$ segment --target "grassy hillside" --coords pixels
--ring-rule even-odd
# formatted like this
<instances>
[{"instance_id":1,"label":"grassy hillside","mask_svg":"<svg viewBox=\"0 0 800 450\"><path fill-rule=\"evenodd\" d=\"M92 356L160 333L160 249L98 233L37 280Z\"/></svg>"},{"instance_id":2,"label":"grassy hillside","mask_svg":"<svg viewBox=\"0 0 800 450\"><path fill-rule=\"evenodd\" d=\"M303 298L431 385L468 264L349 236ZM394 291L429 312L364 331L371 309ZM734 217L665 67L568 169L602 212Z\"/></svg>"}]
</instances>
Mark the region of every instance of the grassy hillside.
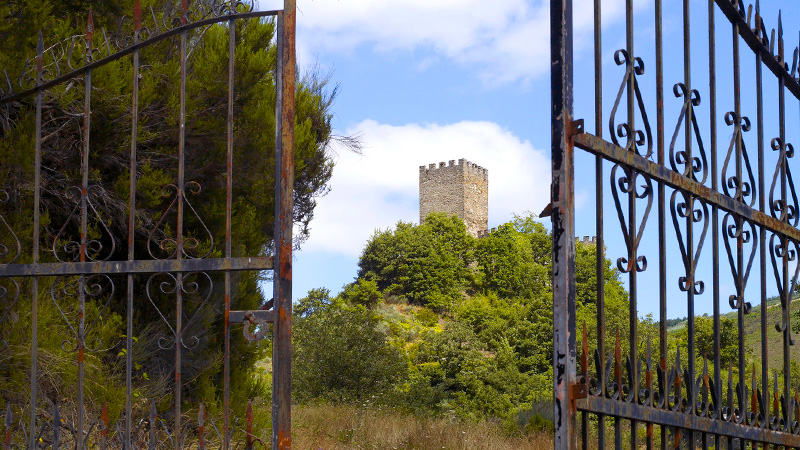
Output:
<instances>
[{"instance_id":1,"label":"grassy hillside","mask_svg":"<svg viewBox=\"0 0 800 450\"><path fill-rule=\"evenodd\" d=\"M775 296L766 301L767 313L766 321L767 339L767 352L768 366L770 370L781 370L783 366L783 342L782 333L777 331L775 325L781 322L781 313L780 300ZM744 316L744 337L748 366L754 362L759 363L761 359L761 305L755 305L749 314ZM800 345L791 346L791 358L795 361L800 361ZM667 330L670 334L678 332L686 326L686 320L674 325ZM800 309L800 301L796 298L791 303L790 310L793 317ZM736 322L738 319L736 311L730 311L722 316Z\"/></svg>"},{"instance_id":2,"label":"grassy hillside","mask_svg":"<svg viewBox=\"0 0 800 450\"><path fill-rule=\"evenodd\" d=\"M322 404L318 405L297 405L293 407L293 447L300 450L334 450L365 449L384 450L388 449L407 450L531 450L553 448L553 435L547 431L534 432L523 436L510 436L496 422L466 423L440 418L429 418L414 416L376 407Z\"/></svg>"}]
</instances>

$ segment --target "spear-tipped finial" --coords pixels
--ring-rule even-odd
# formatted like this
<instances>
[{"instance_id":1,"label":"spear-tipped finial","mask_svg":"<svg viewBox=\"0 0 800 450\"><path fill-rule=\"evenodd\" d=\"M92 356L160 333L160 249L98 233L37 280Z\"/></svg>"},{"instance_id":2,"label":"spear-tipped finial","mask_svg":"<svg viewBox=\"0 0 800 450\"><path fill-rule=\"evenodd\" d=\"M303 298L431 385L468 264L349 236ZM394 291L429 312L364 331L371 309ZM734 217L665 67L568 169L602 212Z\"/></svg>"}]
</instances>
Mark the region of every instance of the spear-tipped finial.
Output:
<instances>
[{"instance_id":1,"label":"spear-tipped finial","mask_svg":"<svg viewBox=\"0 0 800 450\"><path fill-rule=\"evenodd\" d=\"M760 0L756 0L756 4L755 9L756 9L755 22L755 33L758 40L761 41L761 37L760 34L762 27L762 19L760 15Z\"/></svg>"},{"instance_id":2,"label":"spear-tipped finial","mask_svg":"<svg viewBox=\"0 0 800 450\"><path fill-rule=\"evenodd\" d=\"M203 403L200 403L198 414L198 425L201 427L205 425L206 411Z\"/></svg>"},{"instance_id":3,"label":"spear-tipped finial","mask_svg":"<svg viewBox=\"0 0 800 450\"><path fill-rule=\"evenodd\" d=\"M732 364L733 363L729 362L728 375L728 385L729 389L732 389Z\"/></svg>"},{"instance_id":4,"label":"spear-tipped finial","mask_svg":"<svg viewBox=\"0 0 800 450\"><path fill-rule=\"evenodd\" d=\"M6 429L6 430L10 430L11 427L13 422L11 404L9 403L11 402L7 403L6 412L4 420L4 425Z\"/></svg>"},{"instance_id":5,"label":"spear-tipped finial","mask_svg":"<svg viewBox=\"0 0 800 450\"><path fill-rule=\"evenodd\" d=\"M782 17L782 13L779 9L778 26L778 49L780 62L783 63L784 59L784 41L783 36Z\"/></svg>"},{"instance_id":6,"label":"spear-tipped finial","mask_svg":"<svg viewBox=\"0 0 800 450\"><path fill-rule=\"evenodd\" d=\"M54 409L52 418L53 434L53 450L59 450L60 438L61 420L58 400L54 400Z\"/></svg>"},{"instance_id":7,"label":"spear-tipped finial","mask_svg":"<svg viewBox=\"0 0 800 450\"><path fill-rule=\"evenodd\" d=\"M205 408L203 403L201 402L199 407L198 416L198 437L199 449L201 450L205 449L204 427L206 418L206 413Z\"/></svg>"},{"instance_id":8,"label":"spear-tipped finial","mask_svg":"<svg viewBox=\"0 0 800 450\"><path fill-rule=\"evenodd\" d=\"M614 355L615 362L614 366L615 376L619 384L619 380L621 380L621 357L620 338L620 334L618 329L616 332L615 346Z\"/></svg>"},{"instance_id":9,"label":"spear-tipped finial","mask_svg":"<svg viewBox=\"0 0 800 450\"><path fill-rule=\"evenodd\" d=\"M86 32L86 40L90 42L91 42L93 35L94 31L93 14L91 8L88 13L87 25Z\"/></svg>"},{"instance_id":10,"label":"spear-tipped finial","mask_svg":"<svg viewBox=\"0 0 800 450\"><path fill-rule=\"evenodd\" d=\"M584 375L588 375L588 337L586 323L584 320L583 324L582 337L582 356L581 360L583 373Z\"/></svg>"},{"instance_id":11,"label":"spear-tipped finial","mask_svg":"<svg viewBox=\"0 0 800 450\"><path fill-rule=\"evenodd\" d=\"M778 382L777 371L775 371L773 372L774 378L774 393L777 398L778 392Z\"/></svg>"},{"instance_id":12,"label":"spear-tipped finial","mask_svg":"<svg viewBox=\"0 0 800 450\"><path fill-rule=\"evenodd\" d=\"M187 19L188 11L188 0L181 0L181 11L182 9L181 17L181 21L182 25L186 25L188 22L188 17Z\"/></svg>"},{"instance_id":13,"label":"spear-tipped finial","mask_svg":"<svg viewBox=\"0 0 800 450\"><path fill-rule=\"evenodd\" d=\"M248 400L248 404L246 414L246 449L252 449L252 442L253 436L252 431L253 419L252 400Z\"/></svg>"},{"instance_id":14,"label":"spear-tipped finial","mask_svg":"<svg viewBox=\"0 0 800 450\"><path fill-rule=\"evenodd\" d=\"M109 417L108 406L106 402L104 402L101 411L101 420L103 427L101 430L101 434L104 438L108 438L109 421Z\"/></svg>"},{"instance_id":15,"label":"spear-tipped finial","mask_svg":"<svg viewBox=\"0 0 800 450\"><path fill-rule=\"evenodd\" d=\"M141 0L135 0L134 3L134 27L135 31L140 31L141 29Z\"/></svg>"}]
</instances>

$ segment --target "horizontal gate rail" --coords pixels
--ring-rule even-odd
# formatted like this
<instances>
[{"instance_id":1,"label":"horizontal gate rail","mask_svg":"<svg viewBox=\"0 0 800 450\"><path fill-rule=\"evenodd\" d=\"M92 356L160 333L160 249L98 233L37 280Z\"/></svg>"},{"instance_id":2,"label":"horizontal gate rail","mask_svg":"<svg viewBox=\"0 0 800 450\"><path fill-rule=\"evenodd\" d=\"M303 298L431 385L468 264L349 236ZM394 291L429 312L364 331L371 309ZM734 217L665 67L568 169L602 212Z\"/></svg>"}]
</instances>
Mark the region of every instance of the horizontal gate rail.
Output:
<instances>
[{"instance_id":1,"label":"horizontal gate rail","mask_svg":"<svg viewBox=\"0 0 800 450\"><path fill-rule=\"evenodd\" d=\"M682 175L664 166L653 162L642 156L627 150L590 134L579 134L572 137L575 146L600 156L609 161L630 167L656 181L661 182L668 186L691 194L701 198L707 203L718 207L722 210L739 215L770 231L784 235L795 241L800 242L800 230L791 225L779 220L760 211Z\"/></svg>"},{"instance_id":2,"label":"horizontal gate rail","mask_svg":"<svg viewBox=\"0 0 800 450\"><path fill-rule=\"evenodd\" d=\"M230 271L273 270L272 257L237 257L230 258L189 259L177 260L145 260L77 262L25 264L0 264L0 277L21 277L67 275L117 274L136 273L190 272L207 271Z\"/></svg>"},{"instance_id":3,"label":"horizontal gate rail","mask_svg":"<svg viewBox=\"0 0 800 450\"><path fill-rule=\"evenodd\" d=\"M739 424L732 422L691 415L684 412L678 412L642 405L638 405L600 397L590 396L584 399L577 399L577 405L578 409L590 412L628 419L643 421L688 430L753 441L790 447L800 447L800 435L776 431L766 428L762 428Z\"/></svg>"},{"instance_id":4,"label":"horizontal gate rail","mask_svg":"<svg viewBox=\"0 0 800 450\"><path fill-rule=\"evenodd\" d=\"M0 104L12 102L48 89L83 75L92 70L103 66L111 62L132 54L142 49L173 36L198 28L224 22L253 18L276 17L282 14L282 10L268 10L266 11L256 11L211 17L175 27L150 38L124 48L110 55L87 64L81 67L47 81L43 81L40 85L0 98Z\"/></svg>"}]
</instances>

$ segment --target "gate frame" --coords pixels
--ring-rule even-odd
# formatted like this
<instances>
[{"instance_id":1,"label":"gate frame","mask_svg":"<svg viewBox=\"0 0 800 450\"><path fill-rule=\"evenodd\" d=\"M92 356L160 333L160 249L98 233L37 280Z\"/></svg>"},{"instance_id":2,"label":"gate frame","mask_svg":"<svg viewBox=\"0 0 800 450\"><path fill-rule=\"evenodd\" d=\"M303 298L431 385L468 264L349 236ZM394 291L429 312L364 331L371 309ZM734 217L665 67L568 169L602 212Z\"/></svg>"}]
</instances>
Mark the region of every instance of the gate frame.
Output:
<instances>
[{"instance_id":1,"label":"gate frame","mask_svg":"<svg viewBox=\"0 0 800 450\"><path fill-rule=\"evenodd\" d=\"M610 132L629 139L625 148L611 135L612 143L602 139L602 88L600 66L600 0L594 0L595 28L595 135L583 130L583 121L573 118L573 83L572 0L550 0L551 63L551 186L553 322L554 449L577 449L577 410L582 411L583 448L587 448L588 413L598 415L598 439L604 439L604 417L632 422L631 443L637 443L635 422L647 425L648 444L652 443L653 424L675 431L675 447L681 443L681 431L686 430L690 440L712 434L718 449L720 437L754 445L796 447L800 445L800 428L792 424L800 418L800 386L791 391L789 346L794 345L790 323L791 292L797 287L800 269L789 269L789 261L800 255L797 196L789 205L787 182L791 183L789 160L793 152L785 137L785 91L800 99L800 75L797 71L800 45L794 49L794 62L785 60L782 24L778 14L777 41L774 28L770 36L761 16L758 1L746 8L743 0L709 0L709 78L710 86L711 182L695 179L691 125L695 127L693 106L700 105L699 92L691 90L688 2L684 1L684 81L682 94L675 84L675 96L685 99L675 136L685 119L687 162L683 173L665 164L664 140L661 0L655 0L655 48L658 160L651 161L653 140L647 123L648 155L638 153L638 131L633 129L635 75L645 72L641 59L634 64L631 1L626 2L627 53L615 63L627 65L628 122L625 136L610 124ZM574 149L576 145L597 157L598 256L602 244L602 161L609 162L633 174L633 195L638 196L634 177L641 176L649 184L649 202L656 196L650 182L658 183L659 218L660 362L652 365L649 342L646 351L646 388L652 392L644 400L638 396L642 383L636 346L635 272L645 270L636 266L636 217L629 217L628 233L634 233L635 244L628 244L628 271L632 271L631 334L632 374L629 381L630 394L623 400L623 384L618 373L614 396L606 391L608 382L600 372L590 384L588 347L585 326L580 375L577 370L575 250ZM730 370L728 374L727 402L723 402L719 351L713 356L715 369L712 382L706 367L695 383L694 338L694 295L702 295L703 283L694 279L697 260L692 242L692 222L713 223L714 348L720 350L719 275L719 238L735 240L738 261L735 265L727 248L737 293L729 298L731 308L738 311L739 356L737 388L734 392ZM770 389L767 363L761 364L761 387L756 386L754 364L751 389L745 382L743 324L751 304L745 302L744 288L760 239L761 301L766 301L767 253L771 256L783 314L777 326L783 346L783 386ZM681 193L690 206L686 218L689 261L684 254L685 277L680 278L689 303L689 369L683 373L678 355L675 370L666 363L666 297L664 187L674 190L671 211L678 235L674 194ZM725 15L733 29L733 62L734 110L724 115L727 124L734 127L727 158L735 147L737 175L729 177L722 171L722 183L733 181L734 186L717 188L716 121L721 120L716 111L715 18L717 12ZM758 175L751 169L741 132L750 129L750 120L740 112L739 43L744 42L756 61L758 147ZM771 71L779 88L779 137L768 142L763 135L762 68ZM764 157L765 140L779 154L771 188L765 185ZM598 348L594 364L606 367L604 340L604 311L598 307ZM659 388L660 401L653 400L652 370L669 380L676 379L675 399L669 400L671 380ZM761 309L761 356L766 356L767 316L764 302ZM753 240L751 262L742 261L742 244ZM687 372L686 387L694 383L692 398L683 396L681 378ZM719 212L725 214L722 229L731 217L735 224L720 235ZM597 264L598 290L602 291L602 269L600 255ZM615 372L620 373L619 338L614 358ZM780 200L771 199L779 179ZM623 92L621 87L611 115L616 110ZM694 203L700 204L699 218L695 220ZM699 239L697 253L703 244L705 229ZM646 109L637 98L646 124ZM767 188L770 196L768 207L765 201ZM623 214L617 206L622 228ZM671 159L675 139L669 148ZM742 161L749 173L743 174Z\"/></svg>"},{"instance_id":2,"label":"gate frame","mask_svg":"<svg viewBox=\"0 0 800 450\"><path fill-rule=\"evenodd\" d=\"M230 358L230 325L236 323L251 326L272 324L273 329L272 448L282 450L291 449L291 387L293 196L295 134L296 36L296 0L284 0L283 10L237 12L240 0L226 0L214 3L213 8L230 5L229 13L190 22L187 17L188 0L181 0L182 13L179 24L148 36L146 40L140 42L142 8L137 0L134 7L134 31L131 42L95 61L88 59L82 66L44 81L42 65L44 49L41 31L33 71L34 85L19 92L9 92L0 99L0 105L26 97L35 96L36 118L35 146L34 219L31 264L0 263L0 278L27 277L32 279L32 317L37 315L38 276L58 275L128 274L128 327L132 326L132 276L136 273L176 273L179 281L183 273L203 271L225 274L225 310L223 316L225 332L225 353ZM39 219L42 93L52 87L81 76L87 76L87 86L91 86L91 70L132 54L134 62L132 97L138 99L138 58L140 49L171 36L181 34L185 51L186 34L191 30L208 25L227 22L230 29L227 132L228 142L228 172L231 168L233 121L232 103L235 21L276 16L276 45L277 53L275 161L274 257L231 258L231 185L228 179L228 203L225 257L213 259L181 259L181 242L179 237L177 259L157 260L136 260L133 253L134 218L129 219L128 259L123 261L95 261L85 257L86 250L81 248L81 262L39 263L40 244ZM264 305L264 309L272 305L272 310L230 311L230 274L232 270L273 270L273 300ZM37 321L32 318L31 399L29 449L37 448L37 368ZM228 384L229 358L225 358L223 402L225 429L228 430L230 394ZM127 410L130 411L131 381L131 337L127 336ZM135 171L137 104L135 100L132 107L133 135L131 144L132 166ZM122 448L130 448L131 416L127 413ZM88 138L90 119L90 94L86 94L84 132ZM179 427L175 433L174 445L177 450L183 446ZM90 11L86 35L89 43L94 29ZM131 211L134 207L135 176L131 176ZM264 336L263 329L254 336L245 329L248 339ZM202 430L205 416L201 405L200 430L202 444ZM254 439L248 430L247 448L252 448ZM230 444L226 435L221 445L227 449ZM181 71L181 85L185 84L185 71ZM185 112L181 110L181 135ZM84 217L87 201L81 201ZM88 140L83 149L88 156ZM179 384L180 367L175 372ZM75 446L84 447L83 438ZM183 145L181 136L179 140L180 153ZM6 414L7 427L12 419ZM186 59L184 50L182 57L182 67ZM85 186L81 199L87 197ZM10 428L5 443L10 442ZM81 244L85 243L86 237L82 235ZM83 413L79 411L79 423Z\"/></svg>"}]
</instances>

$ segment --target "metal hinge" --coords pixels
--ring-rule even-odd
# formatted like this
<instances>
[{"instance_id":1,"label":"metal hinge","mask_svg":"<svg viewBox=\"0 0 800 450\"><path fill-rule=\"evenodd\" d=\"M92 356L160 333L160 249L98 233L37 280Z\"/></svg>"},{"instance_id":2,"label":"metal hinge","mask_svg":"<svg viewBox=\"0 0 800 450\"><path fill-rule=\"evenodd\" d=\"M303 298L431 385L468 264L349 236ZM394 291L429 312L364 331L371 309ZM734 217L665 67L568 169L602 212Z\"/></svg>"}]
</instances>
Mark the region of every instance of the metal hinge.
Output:
<instances>
[{"instance_id":1,"label":"metal hinge","mask_svg":"<svg viewBox=\"0 0 800 450\"><path fill-rule=\"evenodd\" d=\"M570 399L573 400L587 398L588 394L588 388L586 384L581 382L570 385Z\"/></svg>"},{"instance_id":2,"label":"metal hinge","mask_svg":"<svg viewBox=\"0 0 800 450\"><path fill-rule=\"evenodd\" d=\"M579 119L571 121L568 125L567 130L568 138L579 134L584 134L584 119Z\"/></svg>"}]
</instances>

